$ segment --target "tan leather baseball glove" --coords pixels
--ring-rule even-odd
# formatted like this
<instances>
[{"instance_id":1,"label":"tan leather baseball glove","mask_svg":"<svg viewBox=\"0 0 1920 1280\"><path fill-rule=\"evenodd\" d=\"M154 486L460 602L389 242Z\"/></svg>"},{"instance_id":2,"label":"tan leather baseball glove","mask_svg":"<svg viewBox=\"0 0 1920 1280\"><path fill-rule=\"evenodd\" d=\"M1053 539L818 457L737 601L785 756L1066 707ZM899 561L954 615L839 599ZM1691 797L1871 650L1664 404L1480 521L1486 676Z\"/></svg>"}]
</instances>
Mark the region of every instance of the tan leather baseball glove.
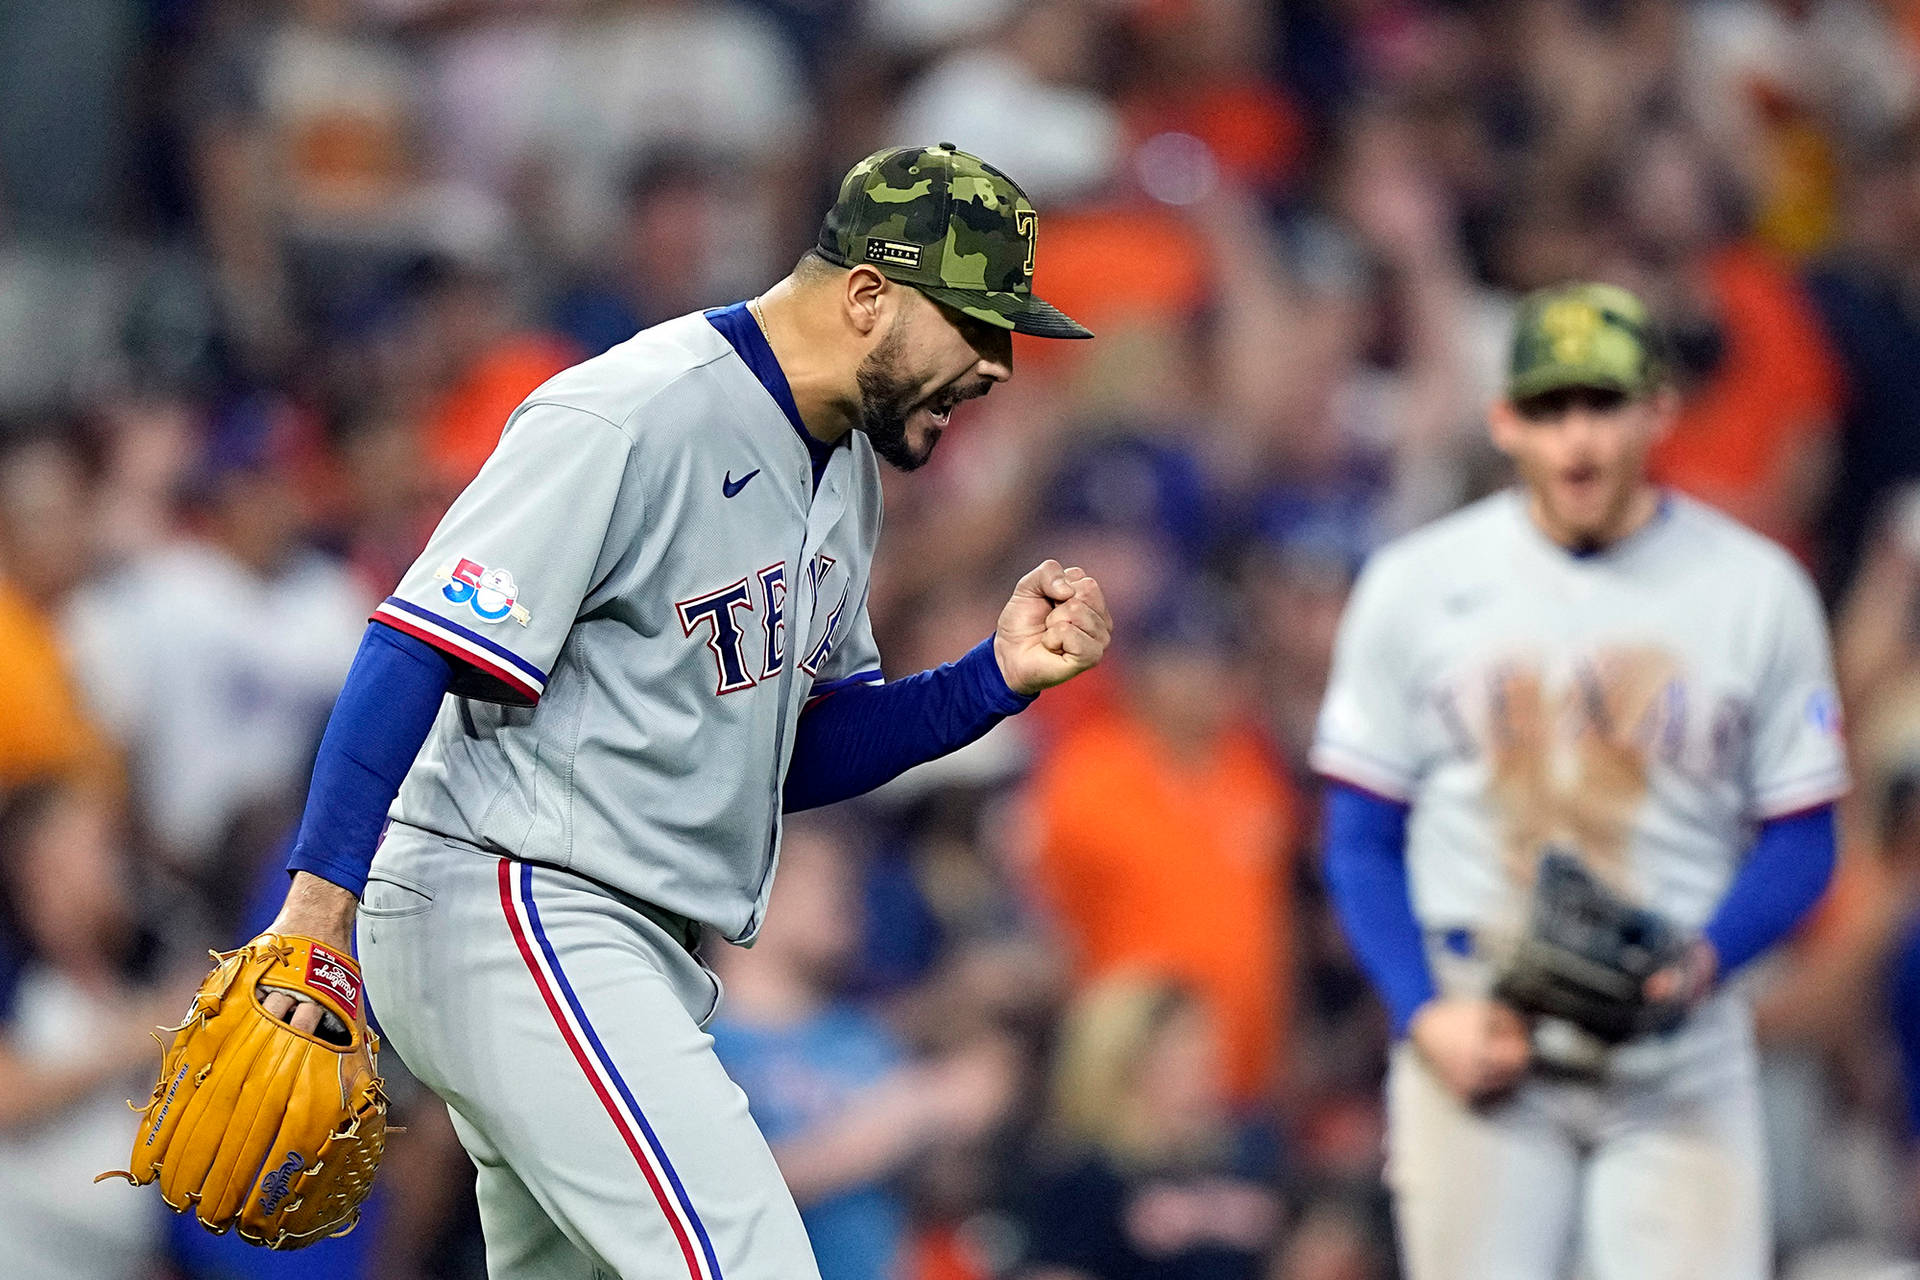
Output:
<instances>
[{"instance_id":1,"label":"tan leather baseball glove","mask_svg":"<svg viewBox=\"0 0 1920 1280\"><path fill-rule=\"evenodd\" d=\"M133 1144L129 1170L100 1175L124 1177L137 1185L158 1181L164 1201L177 1212L195 1210L201 1223L218 1234L234 1228L247 1241L276 1249L293 1249L352 1230L385 1147L387 1102L376 1067L378 1038L367 1030L359 969L353 959L310 938L266 933L236 951L214 954L218 964L198 990L185 1021L176 1027ZM270 1016L261 1005L264 993L282 990L324 1009L320 1027L310 1035Z\"/></svg>"}]
</instances>

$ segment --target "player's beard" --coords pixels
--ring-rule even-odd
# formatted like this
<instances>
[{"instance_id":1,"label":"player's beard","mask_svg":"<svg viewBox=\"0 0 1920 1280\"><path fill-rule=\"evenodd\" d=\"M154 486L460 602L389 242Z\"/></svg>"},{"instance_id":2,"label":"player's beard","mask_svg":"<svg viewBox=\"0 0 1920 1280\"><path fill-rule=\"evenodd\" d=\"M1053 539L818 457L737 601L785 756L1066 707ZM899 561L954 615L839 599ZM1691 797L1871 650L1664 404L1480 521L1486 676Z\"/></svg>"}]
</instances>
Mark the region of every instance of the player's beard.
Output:
<instances>
[{"instance_id":1,"label":"player's beard","mask_svg":"<svg viewBox=\"0 0 1920 1280\"><path fill-rule=\"evenodd\" d=\"M906 376L899 366L904 339L897 324L861 364L855 373L861 396L861 421L859 426L880 458L901 471L913 471L927 462L942 433L936 426L928 430L923 444L918 449L908 437L908 422L922 400L917 381Z\"/></svg>"}]
</instances>

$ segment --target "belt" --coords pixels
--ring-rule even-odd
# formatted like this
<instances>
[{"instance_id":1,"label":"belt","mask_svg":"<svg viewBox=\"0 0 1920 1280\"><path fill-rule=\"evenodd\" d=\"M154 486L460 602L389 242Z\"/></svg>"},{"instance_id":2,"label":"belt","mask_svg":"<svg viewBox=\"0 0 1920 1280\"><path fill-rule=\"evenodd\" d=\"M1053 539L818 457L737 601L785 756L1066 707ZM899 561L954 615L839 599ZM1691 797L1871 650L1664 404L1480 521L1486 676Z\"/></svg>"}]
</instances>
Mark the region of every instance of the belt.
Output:
<instances>
[{"instance_id":1,"label":"belt","mask_svg":"<svg viewBox=\"0 0 1920 1280\"><path fill-rule=\"evenodd\" d=\"M641 899L591 876L587 876L573 868L564 868L565 873L595 886L622 904L634 910L663 930L674 942L691 955L698 956L698 950L703 934L703 925L687 916L673 912Z\"/></svg>"}]
</instances>

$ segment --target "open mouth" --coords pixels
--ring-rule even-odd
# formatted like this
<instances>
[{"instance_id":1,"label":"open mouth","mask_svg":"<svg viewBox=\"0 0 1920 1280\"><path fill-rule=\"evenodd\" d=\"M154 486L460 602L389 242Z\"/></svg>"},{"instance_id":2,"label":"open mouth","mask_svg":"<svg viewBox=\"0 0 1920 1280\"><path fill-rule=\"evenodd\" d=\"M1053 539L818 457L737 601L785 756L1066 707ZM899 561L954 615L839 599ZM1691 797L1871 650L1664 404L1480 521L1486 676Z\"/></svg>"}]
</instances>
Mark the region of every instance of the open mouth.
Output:
<instances>
[{"instance_id":1,"label":"open mouth","mask_svg":"<svg viewBox=\"0 0 1920 1280\"><path fill-rule=\"evenodd\" d=\"M927 398L922 404L931 417L935 426L944 429L950 422L953 412L960 403L985 395L990 388L984 384L969 388L947 387Z\"/></svg>"},{"instance_id":2,"label":"open mouth","mask_svg":"<svg viewBox=\"0 0 1920 1280\"><path fill-rule=\"evenodd\" d=\"M1569 467L1562 474L1563 485L1571 489L1583 491L1597 485L1602 476L1599 467L1588 464Z\"/></svg>"}]
</instances>

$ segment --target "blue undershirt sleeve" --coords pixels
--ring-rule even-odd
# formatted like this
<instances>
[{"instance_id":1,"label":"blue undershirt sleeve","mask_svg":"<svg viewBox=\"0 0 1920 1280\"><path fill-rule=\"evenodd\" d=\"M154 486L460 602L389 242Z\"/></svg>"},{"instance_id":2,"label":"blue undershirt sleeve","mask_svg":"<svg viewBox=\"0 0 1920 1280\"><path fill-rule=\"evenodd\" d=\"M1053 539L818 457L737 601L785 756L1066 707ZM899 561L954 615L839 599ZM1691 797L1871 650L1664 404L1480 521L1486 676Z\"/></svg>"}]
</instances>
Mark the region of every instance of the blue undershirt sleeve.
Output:
<instances>
[{"instance_id":1,"label":"blue undershirt sleeve","mask_svg":"<svg viewBox=\"0 0 1920 1280\"><path fill-rule=\"evenodd\" d=\"M822 806L869 792L914 766L949 753L979 738L998 721L1029 706L1034 697L1013 693L1001 675L988 638L957 661L891 683L846 686L807 705L799 719L794 749L785 781L783 807L788 813Z\"/></svg>"},{"instance_id":2,"label":"blue undershirt sleeve","mask_svg":"<svg viewBox=\"0 0 1920 1280\"><path fill-rule=\"evenodd\" d=\"M1836 856L1835 809L1829 803L1799 814L1768 820L1761 825L1753 848L1702 933L1717 951L1722 980L1782 939L1820 898L1830 879Z\"/></svg>"},{"instance_id":3,"label":"blue undershirt sleeve","mask_svg":"<svg viewBox=\"0 0 1920 1280\"><path fill-rule=\"evenodd\" d=\"M1389 1011L1395 1038L1405 1037L1415 1012L1436 994L1420 925L1413 912L1404 853L1408 806L1329 779L1325 798L1323 836L1325 870L1331 899L1349 941Z\"/></svg>"},{"instance_id":4,"label":"blue undershirt sleeve","mask_svg":"<svg viewBox=\"0 0 1920 1280\"><path fill-rule=\"evenodd\" d=\"M306 871L359 895L365 887L368 870L389 808L433 724L453 676L452 660L431 645L376 622L370 623L332 713L316 757L309 794L293 850L287 864L289 872Z\"/></svg>"}]
</instances>

